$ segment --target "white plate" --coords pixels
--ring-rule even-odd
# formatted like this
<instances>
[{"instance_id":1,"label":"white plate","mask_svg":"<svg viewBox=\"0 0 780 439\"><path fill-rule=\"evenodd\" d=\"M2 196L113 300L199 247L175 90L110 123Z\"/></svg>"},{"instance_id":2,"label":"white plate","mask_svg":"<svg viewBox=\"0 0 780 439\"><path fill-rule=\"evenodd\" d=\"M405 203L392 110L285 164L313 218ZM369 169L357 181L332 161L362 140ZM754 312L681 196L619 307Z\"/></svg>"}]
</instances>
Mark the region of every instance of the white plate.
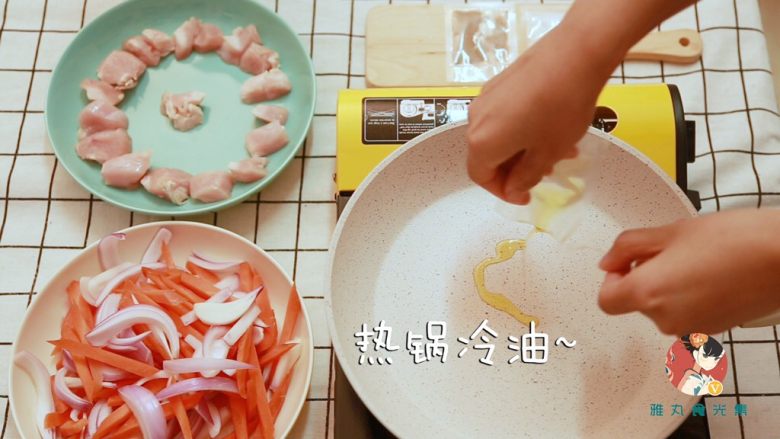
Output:
<instances>
[{"instance_id":1,"label":"white plate","mask_svg":"<svg viewBox=\"0 0 780 439\"><path fill-rule=\"evenodd\" d=\"M519 337L529 329L479 300L471 274L479 261L494 255L498 241L527 236L531 227L508 220L495 211L496 199L470 181L466 173L466 124L458 124L436 129L413 140L386 159L357 190L339 220L330 250L331 264L327 283L330 326L334 348L345 374L361 399L386 427L399 437L666 437L685 418L669 416L672 404L681 403L688 412L696 399L679 393L668 381L664 371L665 353L675 338L661 335L650 321L638 314L609 318L597 307L597 295L602 276L596 264L621 230L664 224L696 214L688 199L654 164L611 136L592 130L579 146L590 158L595 174L585 181L589 196L583 219L564 247L545 234L532 235L525 253L487 271L488 287L505 294L527 312L541 317L541 330L551 337L547 364L507 363L518 352L509 351L508 335ZM406 348L406 331L424 335L426 321L447 321L448 358L444 365L437 360L415 365ZM382 319L393 329L391 341L402 348L388 355L369 348L367 355L392 357L393 365L359 365L355 334L364 323L373 328ZM484 318L497 333L492 367L477 362L485 352L470 348L461 359L459 337L468 338ZM574 348L555 347L551 344L559 335L578 342ZM665 404L666 417L649 416L652 403Z\"/></svg>"},{"instance_id":2,"label":"white plate","mask_svg":"<svg viewBox=\"0 0 780 439\"><path fill-rule=\"evenodd\" d=\"M143 224L123 230L128 236L120 245L121 260L139 261L154 233L161 227L167 227L173 235L170 245L172 255L177 262L183 263L193 250L201 251L219 260L243 260L249 262L260 274L270 292L270 299L279 323L284 321L286 306L292 282L279 265L265 252L246 239L231 232L209 225L191 222L173 221ZM37 356L52 370L51 345L46 341L60 338L60 323L67 311L66 285L82 276L93 275L100 271L95 242L85 249L57 273L34 299L26 314L14 346L14 355L19 350L26 350ZM286 401L276 423L277 437L286 437L300 412L309 389L313 362L313 349L310 320L303 306L296 329L295 338L301 339L301 355L289 388ZM15 366L10 368L10 401L14 419L23 438L30 439L39 437L35 424L35 392L32 384L25 372Z\"/></svg>"}]
</instances>

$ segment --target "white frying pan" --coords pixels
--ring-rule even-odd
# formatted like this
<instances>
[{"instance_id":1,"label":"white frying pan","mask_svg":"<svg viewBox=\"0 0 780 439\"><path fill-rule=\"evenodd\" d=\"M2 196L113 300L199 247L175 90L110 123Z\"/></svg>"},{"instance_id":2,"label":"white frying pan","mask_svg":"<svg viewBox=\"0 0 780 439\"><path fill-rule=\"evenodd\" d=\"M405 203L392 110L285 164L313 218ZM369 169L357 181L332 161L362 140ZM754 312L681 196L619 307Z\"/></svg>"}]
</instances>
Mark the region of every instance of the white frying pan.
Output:
<instances>
[{"instance_id":1,"label":"white frying pan","mask_svg":"<svg viewBox=\"0 0 780 439\"><path fill-rule=\"evenodd\" d=\"M470 181L466 173L466 124L457 124L436 129L406 144L375 169L352 197L338 223L332 244L328 299L330 327L335 351L348 379L365 404L386 427L399 437L666 437L685 418L670 415L671 404L682 403L688 413L694 400L671 387L664 372L665 355L675 338L661 335L650 321L638 314L609 318L597 307L597 292L603 275L597 268L597 261L623 229L661 225L696 214L686 197L653 163L611 136L591 129L579 145L590 157L595 174L585 182L590 195L583 219L564 246L544 234L532 234L525 252L487 270L487 287L502 292L523 310L542 319L539 329L551 337L547 364L507 363L516 352L509 350L508 336L527 334L529 328L480 301L471 275L477 263L495 254L495 245L502 240L527 237L530 227L507 219L495 211L496 199ZM448 357L444 365L437 360L415 365L406 348L406 331L424 335L427 321L447 322ZM393 329L391 342L401 348L393 352L374 352L370 345L366 355L392 358L392 365L360 364L355 334L365 322L370 329L382 320ZM458 337L468 338L485 318L496 333L492 367L478 362L485 352L470 348L460 359ZM573 348L555 347L552 342L561 335L578 343ZM666 416L650 416L650 404L665 404Z\"/></svg>"}]
</instances>

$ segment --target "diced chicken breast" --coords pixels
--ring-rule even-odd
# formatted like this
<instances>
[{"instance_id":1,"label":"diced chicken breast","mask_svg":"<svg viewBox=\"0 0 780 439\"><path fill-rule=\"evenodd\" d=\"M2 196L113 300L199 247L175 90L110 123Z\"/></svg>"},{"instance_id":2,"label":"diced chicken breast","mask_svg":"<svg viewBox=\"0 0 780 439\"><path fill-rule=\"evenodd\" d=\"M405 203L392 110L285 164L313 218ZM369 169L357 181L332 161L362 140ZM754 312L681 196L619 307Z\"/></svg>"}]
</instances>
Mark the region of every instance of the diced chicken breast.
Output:
<instances>
[{"instance_id":1,"label":"diced chicken breast","mask_svg":"<svg viewBox=\"0 0 780 439\"><path fill-rule=\"evenodd\" d=\"M192 53L194 41L201 27L201 22L196 18L192 17L181 25L173 34L174 44L174 53L177 60L181 60L187 58Z\"/></svg>"},{"instance_id":2,"label":"diced chicken breast","mask_svg":"<svg viewBox=\"0 0 780 439\"><path fill-rule=\"evenodd\" d=\"M285 129L279 122L274 121L249 132L246 136L246 148L251 156L258 156L262 157L267 156L277 151L286 145L289 140Z\"/></svg>"},{"instance_id":3,"label":"diced chicken breast","mask_svg":"<svg viewBox=\"0 0 780 439\"><path fill-rule=\"evenodd\" d=\"M220 28L213 24L207 23L201 23L197 34L194 39L193 44L194 50L202 53L205 52L215 51L221 47L223 40L223 34Z\"/></svg>"},{"instance_id":4,"label":"diced chicken breast","mask_svg":"<svg viewBox=\"0 0 780 439\"><path fill-rule=\"evenodd\" d=\"M125 154L108 160L103 163L101 172L104 182L108 185L121 188L130 189L137 187L144 176L150 168L150 162L151 152L147 151L146 152Z\"/></svg>"},{"instance_id":5,"label":"diced chicken breast","mask_svg":"<svg viewBox=\"0 0 780 439\"><path fill-rule=\"evenodd\" d=\"M215 171L213 172L206 172L198 174L192 177L190 181L190 191L192 198L205 203L210 203L223 200L229 198L231 194L233 183L228 173L223 171Z\"/></svg>"},{"instance_id":6,"label":"diced chicken breast","mask_svg":"<svg viewBox=\"0 0 780 439\"><path fill-rule=\"evenodd\" d=\"M236 162L232 162L228 164L230 175L234 182L250 183L264 178L267 174L267 167L268 159L265 157L250 157Z\"/></svg>"},{"instance_id":7,"label":"diced chicken breast","mask_svg":"<svg viewBox=\"0 0 780 439\"><path fill-rule=\"evenodd\" d=\"M162 97L160 110L162 114L169 118L174 128L180 131L187 131L192 129L203 122L203 112L200 106L205 98L205 93L194 91L180 94L164 93Z\"/></svg>"},{"instance_id":8,"label":"diced chicken breast","mask_svg":"<svg viewBox=\"0 0 780 439\"><path fill-rule=\"evenodd\" d=\"M251 43L262 44L262 40L256 27L253 23L244 27L238 27L234 29L233 34L239 38L243 43L246 47Z\"/></svg>"},{"instance_id":9,"label":"diced chicken breast","mask_svg":"<svg viewBox=\"0 0 780 439\"><path fill-rule=\"evenodd\" d=\"M124 42L123 49L135 56L148 66L156 66L159 64L161 56L159 52L149 39L142 35L138 35L130 38Z\"/></svg>"},{"instance_id":10,"label":"diced chicken breast","mask_svg":"<svg viewBox=\"0 0 780 439\"><path fill-rule=\"evenodd\" d=\"M129 124L127 116L118 108L104 101L93 101L86 106L81 112L79 116L80 132L80 138L101 131L120 129L126 130Z\"/></svg>"},{"instance_id":11,"label":"diced chicken breast","mask_svg":"<svg viewBox=\"0 0 780 439\"><path fill-rule=\"evenodd\" d=\"M85 92L87 97L90 101L94 101L98 100L106 102L112 105L116 105L122 101L124 97L124 93L116 89L109 84L103 81L88 78L83 80L81 83L81 87Z\"/></svg>"},{"instance_id":12,"label":"diced chicken breast","mask_svg":"<svg viewBox=\"0 0 780 439\"><path fill-rule=\"evenodd\" d=\"M285 124L288 118L288 110L283 107L275 105L259 104L252 111L254 116L262 121L270 123L271 122L276 121L283 125Z\"/></svg>"},{"instance_id":13,"label":"diced chicken breast","mask_svg":"<svg viewBox=\"0 0 780 439\"><path fill-rule=\"evenodd\" d=\"M191 175L183 171L172 168L155 168L148 172L140 181L142 186L149 192L154 195L180 205L187 201L189 197L189 190Z\"/></svg>"},{"instance_id":14,"label":"diced chicken breast","mask_svg":"<svg viewBox=\"0 0 780 439\"><path fill-rule=\"evenodd\" d=\"M265 46L253 42L244 52L240 59L239 66L242 70L253 75L257 75L266 71L279 67L279 54L275 51Z\"/></svg>"},{"instance_id":15,"label":"diced chicken breast","mask_svg":"<svg viewBox=\"0 0 780 439\"><path fill-rule=\"evenodd\" d=\"M239 65L243 54L252 43L262 44L260 37L254 25L250 25L246 27L238 27L233 30L232 34L224 37L221 47L216 52L224 62L235 65Z\"/></svg>"},{"instance_id":16,"label":"diced chicken breast","mask_svg":"<svg viewBox=\"0 0 780 439\"><path fill-rule=\"evenodd\" d=\"M286 74L278 69L272 69L268 71L248 79L242 84L241 91L241 99L246 103L255 103L275 99L289 93L291 89L291 84Z\"/></svg>"},{"instance_id":17,"label":"diced chicken breast","mask_svg":"<svg viewBox=\"0 0 780 439\"><path fill-rule=\"evenodd\" d=\"M130 153L132 149L132 140L124 129L100 131L80 139L76 147L77 153L82 159L95 161L102 164L106 161L119 156Z\"/></svg>"},{"instance_id":18,"label":"diced chicken breast","mask_svg":"<svg viewBox=\"0 0 780 439\"><path fill-rule=\"evenodd\" d=\"M174 41L172 37L161 31L154 29L146 29L142 31L142 35L148 39L162 57L166 56L174 51Z\"/></svg>"},{"instance_id":19,"label":"diced chicken breast","mask_svg":"<svg viewBox=\"0 0 780 439\"><path fill-rule=\"evenodd\" d=\"M128 52L120 50L111 52L107 58L101 63L98 69L98 77L102 80L120 90L125 90L133 88L137 85L138 81L145 71L147 64Z\"/></svg>"}]
</instances>

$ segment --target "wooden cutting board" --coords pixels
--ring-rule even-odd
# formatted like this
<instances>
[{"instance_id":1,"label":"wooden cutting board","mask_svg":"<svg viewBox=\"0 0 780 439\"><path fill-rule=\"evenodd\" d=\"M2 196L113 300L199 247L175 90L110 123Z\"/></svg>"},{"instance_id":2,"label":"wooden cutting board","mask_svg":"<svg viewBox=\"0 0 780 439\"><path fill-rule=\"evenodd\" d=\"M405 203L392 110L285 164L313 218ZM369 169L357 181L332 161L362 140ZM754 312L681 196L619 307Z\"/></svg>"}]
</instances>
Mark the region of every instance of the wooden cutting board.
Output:
<instances>
[{"instance_id":1,"label":"wooden cutting board","mask_svg":"<svg viewBox=\"0 0 780 439\"><path fill-rule=\"evenodd\" d=\"M371 87L445 86L474 85L485 81L457 80L452 72L450 59L454 58L451 47L457 44L457 34L453 32L453 9L459 11L479 9L471 6L457 7L442 5L389 5L373 7L369 12L366 22L366 82ZM676 63L689 63L697 61L701 57L702 43L699 35L695 30L682 29L651 33L630 50L625 59L634 60L652 60ZM514 20L514 38L507 39L508 44L512 44L518 54L535 41L532 27L536 24L558 20L564 15L567 9L567 5L530 5L517 4L504 6Z\"/></svg>"}]
</instances>

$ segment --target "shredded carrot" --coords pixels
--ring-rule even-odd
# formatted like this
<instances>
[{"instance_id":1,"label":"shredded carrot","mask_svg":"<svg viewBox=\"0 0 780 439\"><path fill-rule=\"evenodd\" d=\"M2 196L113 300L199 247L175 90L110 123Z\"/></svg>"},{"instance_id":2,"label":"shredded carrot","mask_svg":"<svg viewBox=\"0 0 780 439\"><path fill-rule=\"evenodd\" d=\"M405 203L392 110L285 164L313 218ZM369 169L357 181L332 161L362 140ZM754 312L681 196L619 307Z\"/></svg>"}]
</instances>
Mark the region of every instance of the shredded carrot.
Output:
<instances>
[{"instance_id":1,"label":"shredded carrot","mask_svg":"<svg viewBox=\"0 0 780 439\"><path fill-rule=\"evenodd\" d=\"M251 266L248 263L244 262L239 265L238 271L239 281L239 289L242 291L247 292L252 290L253 283L252 280L253 279L252 270Z\"/></svg>"},{"instance_id":2,"label":"shredded carrot","mask_svg":"<svg viewBox=\"0 0 780 439\"><path fill-rule=\"evenodd\" d=\"M100 439L113 431L120 425L124 424L131 417L131 412L128 406L124 404L112 412L100 425L93 436L93 439Z\"/></svg>"},{"instance_id":3,"label":"shredded carrot","mask_svg":"<svg viewBox=\"0 0 780 439\"><path fill-rule=\"evenodd\" d=\"M234 431L236 439L248 439L247 424L247 417L246 406L244 401L245 400L234 394L228 394L228 398L235 431Z\"/></svg>"},{"instance_id":4,"label":"shredded carrot","mask_svg":"<svg viewBox=\"0 0 780 439\"><path fill-rule=\"evenodd\" d=\"M192 432L188 417L183 403L181 398L177 397L170 400L176 418L181 428L181 432L184 439L192 439Z\"/></svg>"},{"instance_id":5,"label":"shredded carrot","mask_svg":"<svg viewBox=\"0 0 780 439\"><path fill-rule=\"evenodd\" d=\"M259 365L263 367L273 362L278 359L297 345L293 344L278 344L273 347L263 354L259 361Z\"/></svg>"},{"instance_id":6,"label":"shredded carrot","mask_svg":"<svg viewBox=\"0 0 780 439\"><path fill-rule=\"evenodd\" d=\"M247 362L248 358L249 350L252 350L252 336L250 335L250 331L246 331L240 338L238 344L238 350L236 354L237 361ZM236 380L239 393L242 398L247 398L247 370L236 370Z\"/></svg>"},{"instance_id":7,"label":"shredded carrot","mask_svg":"<svg viewBox=\"0 0 780 439\"><path fill-rule=\"evenodd\" d=\"M212 283L205 279L186 273L182 273L180 282L185 286L202 297L206 298L210 297L219 291Z\"/></svg>"},{"instance_id":8,"label":"shredded carrot","mask_svg":"<svg viewBox=\"0 0 780 439\"><path fill-rule=\"evenodd\" d=\"M148 377L160 371L157 368L142 362L135 360L82 343L77 342L70 340L58 340L49 342L66 350L67 350L73 355L81 355L88 358L123 370L142 377Z\"/></svg>"},{"instance_id":9,"label":"shredded carrot","mask_svg":"<svg viewBox=\"0 0 780 439\"><path fill-rule=\"evenodd\" d=\"M300 300L295 283L293 283L289 296L287 305L286 312L281 334L281 342L283 343L291 340L296 327L301 308Z\"/></svg>"},{"instance_id":10,"label":"shredded carrot","mask_svg":"<svg viewBox=\"0 0 780 439\"><path fill-rule=\"evenodd\" d=\"M77 421L69 420L61 425L58 429L59 433L64 436L68 436L80 433L83 431L87 424L87 418L83 418Z\"/></svg>"},{"instance_id":11,"label":"shredded carrot","mask_svg":"<svg viewBox=\"0 0 780 439\"><path fill-rule=\"evenodd\" d=\"M288 389L292 379L294 370L298 361L297 358L285 375L279 386L273 394L270 403L271 411L275 421L281 411L287 394Z\"/></svg>"},{"instance_id":12,"label":"shredded carrot","mask_svg":"<svg viewBox=\"0 0 780 439\"><path fill-rule=\"evenodd\" d=\"M162 276L161 280L166 287L171 289L181 296L185 299L192 303L196 303L203 302L203 299L188 288L175 282L174 280L168 277Z\"/></svg>"},{"instance_id":13,"label":"shredded carrot","mask_svg":"<svg viewBox=\"0 0 780 439\"><path fill-rule=\"evenodd\" d=\"M48 429L51 428L55 428L60 426L66 422L70 420L69 413L59 413L55 411L46 415L44 422L44 427Z\"/></svg>"},{"instance_id":14,"label":"shredded carrot","mask_svg":"<svg viewBox=\"0 0 780 439\"><path fill-rule=\"evenodd\" d=\"M126 423L113 434L109 437L113 439L121 439L134 436L138 434L139 426L135 418L131 417ZM198 392L196 393L179 397L184 406L185 410L191 409L199 403L203 396L203 392ZM162 406L165 419L168 420L172 419L175 415L173 404L163 404Z\"/></svg>"},{"instance_id":15,"label":"shredded carrot","mask_svg":"<svg viewBox=\"0 0 780 439\"><path fill-rule=\"evenodd\" d=\"M257 367L256 369L252 369L248 372L253 379L254 389L248 390L248 392L254 391L256 394L257 411L262 431L261 437L272 439L274 436L274 422L267 396L267 392L257 356L256 349L249 349L249 363Z\"/></svg>"},{"instance_id":16,"label":"shredded carrot","mask_svg":"<svg viewBox=\"0 0 780 439\"><path fill-rule=\"evenodd\" d=\"M221 279L216 274L211 271L196 265L188 261L185 266L188 270L196 276L212 284L216 283Z\"/></svg>"}]
</instances>

